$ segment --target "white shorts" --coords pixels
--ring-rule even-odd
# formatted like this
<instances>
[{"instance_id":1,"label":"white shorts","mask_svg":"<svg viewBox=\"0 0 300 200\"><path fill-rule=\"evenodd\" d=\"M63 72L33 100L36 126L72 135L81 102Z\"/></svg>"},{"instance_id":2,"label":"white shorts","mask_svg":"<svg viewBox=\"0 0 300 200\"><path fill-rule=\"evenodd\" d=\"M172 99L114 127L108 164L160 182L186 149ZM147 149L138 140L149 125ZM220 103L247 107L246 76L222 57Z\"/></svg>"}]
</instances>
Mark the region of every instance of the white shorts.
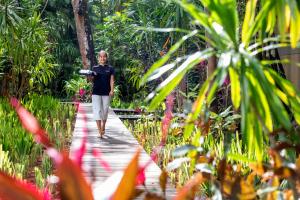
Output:
<instances>
[{"instance_id":1,"label":"white shorts","mask_svg":"<svg viewBox=\"0 0 300 200\"><path fill-rule=\"evenodd\" d=\"M92 95L92 101L93 111L94 119L97 120L106 120L108 116L108 113L110 101L110 96L104 96L96 95Z\"/></svg>"}]
</instances>

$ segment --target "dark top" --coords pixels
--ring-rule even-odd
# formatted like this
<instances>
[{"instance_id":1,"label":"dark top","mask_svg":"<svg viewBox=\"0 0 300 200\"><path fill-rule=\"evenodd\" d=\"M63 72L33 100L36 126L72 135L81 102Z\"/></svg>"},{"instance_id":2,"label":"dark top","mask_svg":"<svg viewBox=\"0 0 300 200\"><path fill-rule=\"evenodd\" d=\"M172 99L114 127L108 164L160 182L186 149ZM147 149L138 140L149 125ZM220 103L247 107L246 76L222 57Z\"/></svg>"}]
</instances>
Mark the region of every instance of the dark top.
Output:
<instances>
[{"instance_id":1,"label":"dark top","mask_svg":"<svg viewBox=\"0 0 300 200\"><path fill-rule=\"evenodd\" d=\"M111 76L115 74L115 72L114 68L108 65L103 65L105 66L99 65L93 67L92 71L96 72L96 75L94 75L93 88L92 94L96 95L107 96L108 96L111 89L110 84L110 82Z\"/></svg>"}]
</instances>

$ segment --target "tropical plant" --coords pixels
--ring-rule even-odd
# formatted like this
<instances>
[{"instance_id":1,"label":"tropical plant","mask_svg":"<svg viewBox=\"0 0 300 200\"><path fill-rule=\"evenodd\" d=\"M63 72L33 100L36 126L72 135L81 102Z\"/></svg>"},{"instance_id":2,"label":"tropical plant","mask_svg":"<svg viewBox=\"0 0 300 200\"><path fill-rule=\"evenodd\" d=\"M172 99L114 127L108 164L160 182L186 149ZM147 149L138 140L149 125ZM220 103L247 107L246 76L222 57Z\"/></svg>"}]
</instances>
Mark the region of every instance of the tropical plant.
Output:
<instances>
[{"instance_id":1,"label":"tropical plant","mask_svg":"<svg viewBox=\"0 0 300 200\"><path fill-rule=\"evenodd\" d=\"M142 85L153 76L160 77L164 72L172 70L171 75L162 82L149 96L151 100L150 108L156 108L159 104L179 83L187 72L199 62L215 55L218 59L217 67L213 74L205 81L200 90L191 112L188 116L183 138L191 138L194 128L194 124L210 105L218 87L222 85L229 74L231 85L231 97L234 108L241 111L241 130L249 157L254 157L261 161L265 143L264 138L280 127L290 131L292 127L291 119L285 106L289 107L297 124L300 124L300 98L295 88L289 81L284 79L269 67L270 63L279 62L272 60L259 60L256 55L267 50L287 46L296 47L300 37L300 30L297 25L300 21L299 9L296 1L278 1L268 0L260 1L260 9L255 9L259 6L256 0L248 0L241 35L239 29L239 21L235 0L201 0L202 6L197 6L187 1L175 1L180 5L191 15L195 23L205 29L206 35L201 34L196 28L172 46L165 56L153 64L143 78ZM171 64L165 65L186 39L192 37L199 37L210 44L209 48L195 52L186 57L177 58ZM278 25L279 35L273 36L276 25ZM198 131L196 135L202 134Z\"/></svg>"},{"instance_id":2,"label":"tropical plant","mask_svg":"<svg viewBox=\"0 0 300 200\"><path fill-rule=\"evenodd\" d=\"M36 162L40 159L42 163L41 166L38 166L43 173L44 178L51 174L53 169L52 164L46 154L44 154L40 145L35 144L32 136L27 134L20 125L15 114L5 99L0 99L0 143L1 149L0 168L11 175L21 178L26 178L30 173L30 169L38 163ZM41 124L50 132L49 136L55 145L56 148L60 149L64 148L65 144L71 139L71 122L74 118L75 112L73 105L65 105L60 103L57 99L47 96L31 95L33 96L28 96L23 100L27 109L31 110L38 118Z\"/></svg>"},{"instance_id":3,"label":"tropical plant","mask_svg":"<svg viewBox=\"0 0 300 200\"><path fill-rule=\"evenodd\" d=\"M70 81L66 81L65 88L67 94L69 98L73 98L78 100L82 102L91 102L91 96L92 86L91 82L88 82L87 78L83 77L77 77L79 78L68 80Z\"/></svg>"}]
</instances>

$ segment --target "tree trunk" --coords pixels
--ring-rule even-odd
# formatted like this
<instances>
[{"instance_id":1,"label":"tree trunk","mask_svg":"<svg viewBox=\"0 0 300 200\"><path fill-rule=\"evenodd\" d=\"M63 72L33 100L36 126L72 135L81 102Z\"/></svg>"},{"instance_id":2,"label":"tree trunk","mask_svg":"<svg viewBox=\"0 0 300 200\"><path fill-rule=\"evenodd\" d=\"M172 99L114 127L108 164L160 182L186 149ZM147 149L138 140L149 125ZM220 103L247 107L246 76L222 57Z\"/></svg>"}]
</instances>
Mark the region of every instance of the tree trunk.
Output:
<instances>
[{"instance_id":1,"label":"tree trunk","mask_svg":"<svg viewBox=\"0 0 300 200\"><path fill-rule=\"evenodd\" d=\"M86 69L90 68L95 65L97 64L96 60L93 42L93 40L91 28L89 21L88 12L88 5L87 0L72 0L72 3L75 20L77 35L80 51L81 56L82 58L83 68Z\"/></svg>"}]
</instances>

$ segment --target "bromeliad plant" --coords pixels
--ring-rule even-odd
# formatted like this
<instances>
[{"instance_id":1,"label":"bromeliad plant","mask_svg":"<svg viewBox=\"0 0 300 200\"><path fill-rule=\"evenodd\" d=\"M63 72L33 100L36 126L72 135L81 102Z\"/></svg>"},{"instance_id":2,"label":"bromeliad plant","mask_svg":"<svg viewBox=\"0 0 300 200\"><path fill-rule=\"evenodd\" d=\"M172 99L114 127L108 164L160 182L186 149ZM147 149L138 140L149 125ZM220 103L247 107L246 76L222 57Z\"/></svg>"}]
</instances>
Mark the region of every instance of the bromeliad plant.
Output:
<instances>
[{"instance_id":1,"label":"bromeliad plant","mask_svg":"<svg viewBox=\"0 0 300 200\"><path fill-rule=\"evenodd\" d=\"M36 142L41 144L45 147L46 152L53 161L56 169L56 174L59 179L59 194L61 199L82 199L86 200L94 198L94 195L118 200L127 199L131 199L142 193L140 190L136 190L136 185L144 184L145 180L145 170L151 162L147 162L144 166L138 166L139 149L120 178L121 179L113 180L117 182L115 191L99 194L96 192L93 194L90 183L88 183L83 174L82 163L83 156L86 150L87 132L87 120L85 112L80 105L78 109L78 112L83 115L83 138L80 147L71 154L71 159L65 151L60 152L55 148L46 131L41 127L36 118L21 105L19 101L13 98L11 100L11 104L15 109L18 115L24 129L33 134ZM0 198L7 199L52 199L47 188L43 190L39 190L38 187L12 177L11 177L0 170ZM109 166L101 157L101 153L99 149L93 149L93 154L102 166L109 172L112 172ZM160 182L163 191L165 191L166 180L166 174L163 174ZM146 196L151 197L164 198L161 196L147 192ZM111 181L103 183L102 187L111 187ZM42 178L41 172L36 170L35 172L41 180ZM158 153L154 152L152 158L156 157Z\"/></svg>"},{"instance_id":2,"label":"bromeliad plant","mask_svg":"<svg viewBox=\"0 0 300 200\"><path fill-rule=\"evenodd\" d=\"M300 124L300 99L299 94L291 83L283 78L269 66L273 63L281 62L277 60L259 60L258 55L263 52L281 47L299 47L300 31L300 18L299 3L295 0L288 1L280 0L265 0L261 1L253 0L248 1L241 31L239 31L239 23L236 0L201 0L202 8L185 0L181 1L176 0L191 16L194 23L206 30L204 35L197 30L192 31L172 46L166 55L154 63L142 79L142 84L159 77L171 70L171 74L148 96L151 100L150 109L156 108L162 101L180 82L188 71L200 62L214 56L218 60L216 69L207 79L200 89L198 96L187 119L183 138L188 138L192 136L199 137L201 131L194 132L196 122L200 119L198 115L203 115L211 103L218 87L222 86L227 76L230 75L231 89L231 97L234 108L241 111L241 131L245 148L249 158L256 158L261 161L263 157L263 153L268 136L280 128L289 131L293 128L288 110L292 113L295 123ZM208 43L210 47L187 56L173 60L170 64L165 64L185 41L192 37L199 37ZM276 24L279 31L279 35L275 34Z\"/></svg>"}]
</instances>

